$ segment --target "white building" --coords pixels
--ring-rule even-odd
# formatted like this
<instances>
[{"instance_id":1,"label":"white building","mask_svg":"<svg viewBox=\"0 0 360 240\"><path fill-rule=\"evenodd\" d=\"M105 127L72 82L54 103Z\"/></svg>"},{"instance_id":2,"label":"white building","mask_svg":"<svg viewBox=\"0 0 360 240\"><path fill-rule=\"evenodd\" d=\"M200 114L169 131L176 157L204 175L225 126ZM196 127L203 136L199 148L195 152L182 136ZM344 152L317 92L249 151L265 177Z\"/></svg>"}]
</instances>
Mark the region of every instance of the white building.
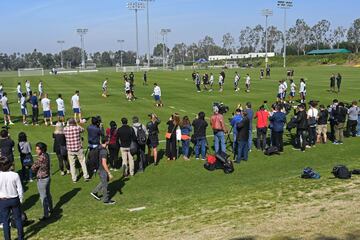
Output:
<instances>
[{"instance_id":1,"label":"white building","mask_svg":"<svg viewBox=\"0 0 360 240\"><path fill-rule=\"evenodd\" d=\"M265 57L265 54L267 53L249 53L247 54L239 54L221 55L217 55L209 56L209 61L224 60L230 60L245 59L250 58ZM275 55L275 53L273 52L268 52L267 55L269 57L274 57Z\"/></svg>"}]
</instances>

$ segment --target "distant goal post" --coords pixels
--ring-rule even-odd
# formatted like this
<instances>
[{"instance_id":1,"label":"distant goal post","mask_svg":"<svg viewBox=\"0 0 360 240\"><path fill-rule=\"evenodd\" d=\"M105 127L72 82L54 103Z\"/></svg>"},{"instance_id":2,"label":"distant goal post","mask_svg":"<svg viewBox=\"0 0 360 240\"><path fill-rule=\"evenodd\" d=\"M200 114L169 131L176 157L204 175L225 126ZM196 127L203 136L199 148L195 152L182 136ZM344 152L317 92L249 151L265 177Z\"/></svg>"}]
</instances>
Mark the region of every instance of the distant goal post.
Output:
<instances>
[{"instance_id":1,"label":"distant goal post","mask_svg":"<svg viewBox=\"0 0 360 240\"><path fill-rule=\"evenodd\" d=\"M44 76L44 69L42 68L19 68L18 71L18 77L29 76Z\"/></svg>"}]
</instances>

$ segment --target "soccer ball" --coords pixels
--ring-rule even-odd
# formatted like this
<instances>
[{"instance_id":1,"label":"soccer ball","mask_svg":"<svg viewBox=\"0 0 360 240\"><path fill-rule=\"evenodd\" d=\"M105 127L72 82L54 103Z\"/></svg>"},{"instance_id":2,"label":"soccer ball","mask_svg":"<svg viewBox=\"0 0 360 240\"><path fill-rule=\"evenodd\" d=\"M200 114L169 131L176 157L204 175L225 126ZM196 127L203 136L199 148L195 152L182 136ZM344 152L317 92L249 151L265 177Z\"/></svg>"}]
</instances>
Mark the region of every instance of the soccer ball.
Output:
<instances>
[{"instance_id":1,"label":"soccer ball","mask_svg":"<svg viewBox=\"0 0 360 240\"><path fill-rule=\"evenodd\" d=\"M86 119L82 119L81 118L80 123L86 123Z\"/></svg>"}]
</instances>

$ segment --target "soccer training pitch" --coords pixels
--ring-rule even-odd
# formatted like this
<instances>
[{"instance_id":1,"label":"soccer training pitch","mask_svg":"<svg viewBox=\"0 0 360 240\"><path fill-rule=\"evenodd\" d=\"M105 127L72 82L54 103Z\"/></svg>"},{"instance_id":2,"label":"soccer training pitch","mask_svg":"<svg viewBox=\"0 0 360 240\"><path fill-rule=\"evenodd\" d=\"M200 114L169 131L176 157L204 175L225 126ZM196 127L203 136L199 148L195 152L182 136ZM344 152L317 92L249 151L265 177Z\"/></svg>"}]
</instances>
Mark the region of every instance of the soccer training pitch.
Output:
<instances>
[{"instance_id":1,"label":"soccer training pitch","mask_svg":"<svg viewBox=\"0 0 360 240\"><path fill-rule=\"evenodd\" d=\"M183 161L181 157L176 161L167 161L165 155L158 166L149 165L143 173L139 173L124 182L121 171L114 172L114 180L109 184L115 205L106 206L90 197L90 191L100 182L97 175L91 181L72 183L70 175L60 176L56 155L51 155L51 191L55 208L53 216L49 221L41 222L36 220L43 215L35 182L27 183L23 207L29 218L36 221L25 228L25 235L31 239L254 239L332 239L353 236L360 239L360 178L356 176L349 180L332 179L331 170L335 164L345 164L351 169L360 167L360 138L346 138L343 145L319 144L304 153L292 150L289 133L285 132L284 141L286 146L283 154L269 157L253 148L248 161L236 164L234 173L226 175L220 170L209 172L203 168L204 162L191 157L191 161ZM251 101L254 111L267 99L270 104L276 100L278 81L284 78L286 71L281 68L272 68L271 79L259 80L259 69L237 69L241 76L239 93L233 90L234 69L225 70L226 75L224 92L218 92L217 78L220 70L206 70L215 73L214 91L197 93L191 77L191 71L149 71L148 76L148 86L142 86L142 72L135 73L135 93L137 100L130 102L125 99L122 73L101 70L97 73L71 75L18 77L0 74L0 81L8 95L14 124L9 131L16 144L19 131L25 131L33 147L38 140L47 143L51 153L53 127L25 125L21 121L20 106L17 102L16 89L17 82L21 82L23 89L26 78L30 80L32 89L36 91L39 80L43 80L45 92L49 94L53 112L55 114L57 94L61 93L65 102L67 119L73 115L69 100L76 90L80 91L81 109L85 118L100 115L106 128L113 119L120 126L122 117L127 117L130 123L132 116L138 116L143 124L147 122L149 113L155 112L161 119L159 139L165 140L166 122L172 113L176 112L194 119L196 113L203 110L210 118L213 102L222 102L231 108L224 119L231 118L236 106ZM360 99L360 68L319 66L315 67L294 68L297 87L301 76L307 80L307 100L318 100L326 106L335 98L348 103ZM341 93L328 93L330 74L339 72L343 75ZM305 180L300 178L301 171L309 165L321 174L321 180ZM163 108L155 108L152 95L154 81L158 83L162 91ZM103 99L101 87L104 78L108 78L109 97ZM245 93L244 78L247 72L251 75L251 93ZM16 148L16 171L21 168ZM145 206L144 210L132 212L128 210ZM208 143L213 147L213 137L208 137ZM164 151L166 145L162 142L159 149ZM212 134L209 126L207 134ZM28 104L28 109L31 115L31 108ZM88 137L84 134L85 143ZM205 70L199 70L201 75Z\"/></svg>"}]
</instances>

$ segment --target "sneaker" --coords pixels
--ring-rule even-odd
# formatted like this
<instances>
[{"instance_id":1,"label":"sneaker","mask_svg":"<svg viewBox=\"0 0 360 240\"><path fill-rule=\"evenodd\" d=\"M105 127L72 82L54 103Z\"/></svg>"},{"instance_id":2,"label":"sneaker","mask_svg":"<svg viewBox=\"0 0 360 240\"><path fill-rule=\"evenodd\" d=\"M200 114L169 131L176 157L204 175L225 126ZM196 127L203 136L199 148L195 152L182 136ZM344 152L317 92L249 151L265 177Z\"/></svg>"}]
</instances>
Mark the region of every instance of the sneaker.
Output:
<instances>
[{"instance_id":1,"label":"sneaker","mask_svg":"<svg viewBox=\"0 0 360 240\"><path fill-rule=\"evenodd\" d=\"M337 143L340 144L340 145L344 143L340 141Z\"/></svg>"},{"instance_id":2,"label":"sneaker","mask_svg":"<svg viewBox=\"0 0 360 240\"><path fill-rule=\"evenodd\" d=\"M96 194L98 193L95 193L91 192L90 195L93 196L96 200L100 201L102 199Z\"/></svg>"},{"instance_id":3,"label":"sneaker","mask_svg":"<svg viewBox=\"0 0 360 240\"><path fill-rule=\"evenodd\" d=\"M61 176L63 176L67 174L63 171L61 171Z\"/></svg>"},{"instance_id":4,"label":"sneaker","mask_svg":"<svg viewBox=\"0 0 360 240\"><path fill-rule=\"evenodd\" d=\"M337 145L340 144L336 141L334 141L333 144Z\"/></svg>"},{"instance_id":5,"label":"sneaker","mask_svg":"<svg viewBox=\"0 0 360 240\"><path fill-rule=\"evenodd\" d=\"M9 124L10 125L14 125L14 123L10 121Z\"/></svg>"},{"instance_id":6,"label":"sneaker","mask_svg":"<svg viewBox=\"0 0 360 240\"><path fill-rule=\"evenodd\" d=\"M29 182L33 182L35 180L31 179L30 178Z\"/></svg>"},{"instance_id":7,"label":"sneaker","mask_svg":"<svg viewBox=\"0 0 360 240\"><path fill-rule=\"evenodd\" d=\"M196 157L196 160L199 160L199 157Z\"/></svg>"},{"instance_id":8,"label":"sneaker","mask_svg":"<svg viewBox=\"0 0 360 240\"><path fill-rule=\"evenodd\" d=\"M205 161L205 159L203 158L200 160Z\"/></svg>"},{"instance_id":9,"label":"sneaker","mask_svg":"<svg viewBox=\"0 0 360 240\"><path fill-rule=\"evenodd\" d=\"M310 145L306 145L306 148L311 148L311 146Z\"/></svg>"},{"instance_id":10,"label":"sneaker","mask_svg":"<svg viewBox=\"0 0 360 240\"><path fill-rule=\"evenodd\" d=\"M109 201L105 201L104 204L108 205L112 205L116 203L114 200L107 200Z\"/></svg>"}]
</instances>

